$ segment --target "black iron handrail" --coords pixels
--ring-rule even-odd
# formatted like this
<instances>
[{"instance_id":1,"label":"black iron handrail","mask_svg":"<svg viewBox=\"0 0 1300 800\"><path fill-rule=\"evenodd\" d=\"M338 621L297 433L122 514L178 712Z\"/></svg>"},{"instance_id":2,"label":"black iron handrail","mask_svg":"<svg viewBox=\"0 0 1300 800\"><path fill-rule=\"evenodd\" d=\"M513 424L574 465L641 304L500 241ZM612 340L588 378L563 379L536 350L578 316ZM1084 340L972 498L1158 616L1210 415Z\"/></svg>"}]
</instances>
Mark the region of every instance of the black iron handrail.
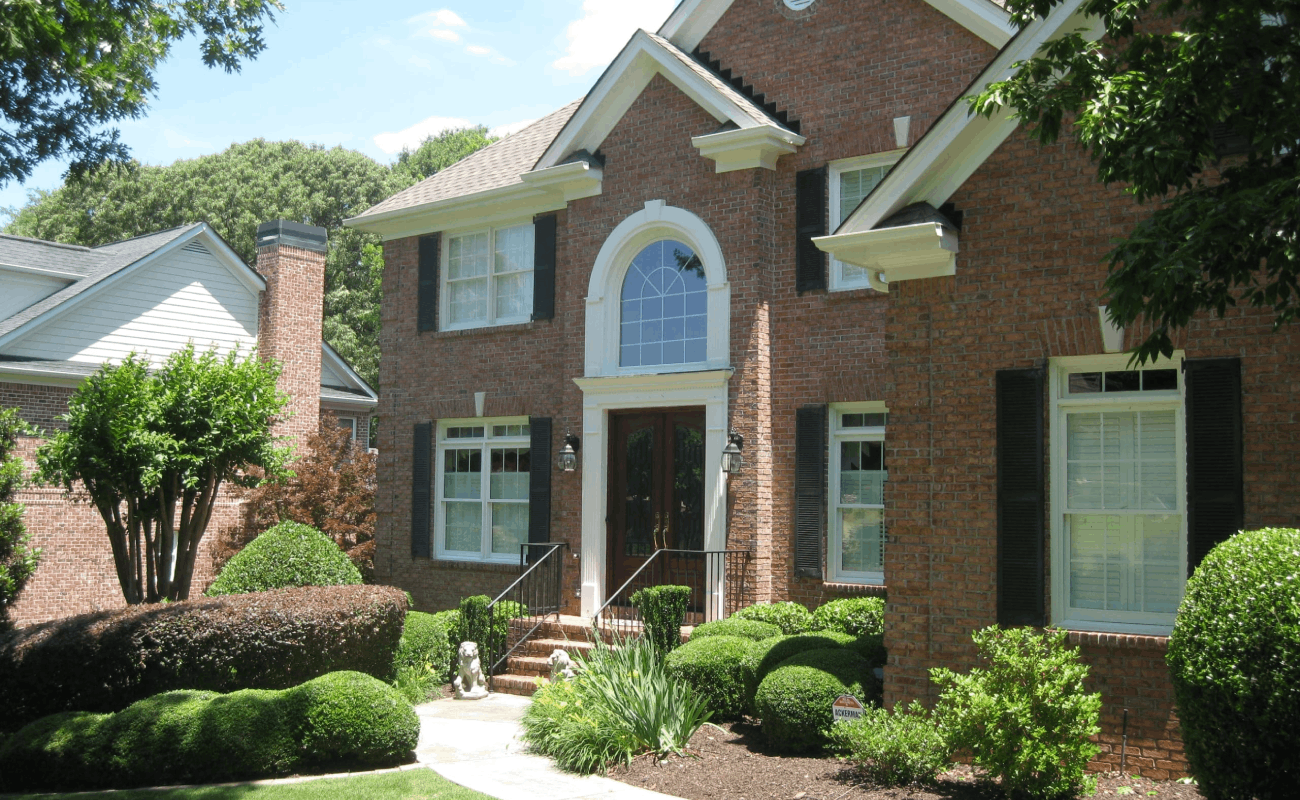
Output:
<instances>
[{"instance_id":1,"label":"black iron handrail","mask_svg":"<svg viewBox=\"0 0 1300 800\"><path fill-rule=\"evenodd\" d=\"M641 588L658 585L684 585L691 589L686 622L691 625L723 618L739 607L744 596L750 551L744 550L728 550L708 551L659 548L655 550L622 585L613 593L593 616L591 630L601 636L620 639L639 638L645 629L640 614L631 601L632 595Z\"/></svg>"},{"instance_id":2,"label":"black iron handrail","mask_svg":"<svg viewBox=\"0 0 1300 800\"><path fill-rule=\"evenodd\" d=\"M520 545L520 564L524 571L485 608L488 627L487 643L481 645L481 663L488 665L486 673L490 689L492 678L515 651L553 615L558 619L562 606L564 558L559 554L568 546L568 542L548 542L544 543L524 543ZM517 604L504 621L505 636L497 635L497 614L507 613L502 601L511 601ZM520 636L515 636L516 630L524 630ZM514 620L524 620L519 624L514 626Z\"/></svg>"}]
</instances>

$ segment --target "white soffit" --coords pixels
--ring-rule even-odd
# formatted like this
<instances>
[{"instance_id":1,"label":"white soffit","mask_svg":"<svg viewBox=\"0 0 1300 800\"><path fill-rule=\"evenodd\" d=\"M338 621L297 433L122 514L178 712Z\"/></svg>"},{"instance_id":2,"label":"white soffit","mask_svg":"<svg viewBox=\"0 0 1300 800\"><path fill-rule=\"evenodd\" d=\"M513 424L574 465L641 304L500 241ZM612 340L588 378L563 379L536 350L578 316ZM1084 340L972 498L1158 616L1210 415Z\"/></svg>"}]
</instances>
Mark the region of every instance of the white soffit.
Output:
<instances>
[{"instance_id":1,"label":"white soffit","mask_svg":"<svg viewBox=\"0 0 1300 800\"><path fill-rule=\"evenodd\" d=\"M535 169L553 168L570 154L579 150L595 152L656 74L662 75L720 123L731 122L743 129L764 126L750 109L744 108L643 30L638 30L588 94L579 108L540 158Z\"/></svg>"},{"instance_id":2,"label":"white soffit","mask_svg":"<svg viewBox=\"0 0 1300 800\"><path fill-rule=\"evenodd\" d=\"M839 235L834 255L838 260L867 268L876 272L890 282L951 275L956 274L956 257L959 247L957 232L939 223L927 222ZM820 248L826 237L813 239Z\"/></svg>"},{"instance_id":3,"label":"white soffit","mask_svg":"<svg viewBox=\"0 0 1300 800\"><path fill-rule=\"evenodd\" d=\"M885 177L862 203L840 226L833 236L819 238L818 247L840 259L836 250L839 235L869 231L896 212L913 203L926 202L938 209L969 178L1019 125L1006 108L989 117L971 114L963 98L981 91L991 83L1009 78L1015 72L1013 65L1032 57L1044 42L1081 27L1096 30L1097 22L1076 13L1084 0L1067 0L1054 8L1047 18L1036 20L1011 41Z\"/></svg>"},{"instance_id":4,"label":"white soffit","mask_svg":"<svg viewBox=\"0 0 1300 800\"><path fill-rule=\"evenodd\" d=\"M659 30L659 34L687 52L693 51L712 28L732 5L733 0L683 0L674 10Z\"/></svg>"}]
</instances>

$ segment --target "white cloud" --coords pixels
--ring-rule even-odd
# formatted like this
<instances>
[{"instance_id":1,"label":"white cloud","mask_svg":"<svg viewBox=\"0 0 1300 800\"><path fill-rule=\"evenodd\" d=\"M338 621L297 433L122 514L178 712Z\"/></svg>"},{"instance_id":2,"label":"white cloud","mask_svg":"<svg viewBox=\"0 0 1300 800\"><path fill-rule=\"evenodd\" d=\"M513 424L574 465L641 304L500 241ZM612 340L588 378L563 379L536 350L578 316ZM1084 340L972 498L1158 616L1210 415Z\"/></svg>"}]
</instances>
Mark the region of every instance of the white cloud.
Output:
<instances>
[{"instance_id":1,"label":"white cloud","mask_svg":"<svg viewBox=\"0 0 1300 800\"><path fill-rule=\"evenodd\" d=\"M175 130L169 128L163 130L163 136L167 146L174 149L191 148L209 148L213 146L205 141L191 140Z\"/></svg>"},{"instance_id":2,"label":"white cloud","mask_svg":"<svg viewBox=\"0 0 1300 800\"><path fill-rule=\"evenodd\" d=\"M398 132L385 132L374 136L373 141L386 154L398 153L403 147L414 149L425 139L451 129L471 127L472 123L466 119L432 116Z\"/></svg>"},{"instance_id":3,"label":"white cloud","mask_svg":"<svg viewBox=\"0 0 1300 800\"><path fill-rule=\"evenodd\" d=\"M535 118L505 124L494 127L489 130L489 135L496 137L504 137L517 132L537 121Z\"/></svg>"},{"instance_id":4,"label":"white cloud","mask_svg":"<svg viewBox=\"0 0 1300 800\"><path fill-rule=\"evenodd\" d=\"M469 45L464 49L471 54L478 56L489 56L493 51L487 47L476 45Z\"/></svg>"},{"instance_id":5,"label":"white cloud","mask_svg":"<svg viewBox=\"0 0 1300 800\"><path fill-rule=\"evenodd\" d=\"M460 41L460 35L450 28L464 28L468 25L459 15L448 9L439 9L414 16L407 20L407 24L414 28L414 36L422 35L445 41L456 42Z\"/></svg>"},{"instance_id":6,"label":"white cloud","mask_svg":"<svg viewBox=\"0 0 1300 800\"><path fill-rule=\"evenodd\" d=\"M583 16L568 25L566 32L568 43L565 55L553 62L552 67L575 76L583 74L596 67L603 67L610 63L638 27L654 31L666 20L676 4L675 0L642 0L630 3L625 0L583 0Z\"/></svg>"},{"instance_id":7,"label":"white cloud","mask_svg":"<svg viewBox=\"0 0 1300 800\"><path fill-rule=\"evenodd\" d=\"M460 35L454 31L446 29L432 28L423 33L433 38L451 42L458 42L460 39Z\"/></svg>"}]
</instances>

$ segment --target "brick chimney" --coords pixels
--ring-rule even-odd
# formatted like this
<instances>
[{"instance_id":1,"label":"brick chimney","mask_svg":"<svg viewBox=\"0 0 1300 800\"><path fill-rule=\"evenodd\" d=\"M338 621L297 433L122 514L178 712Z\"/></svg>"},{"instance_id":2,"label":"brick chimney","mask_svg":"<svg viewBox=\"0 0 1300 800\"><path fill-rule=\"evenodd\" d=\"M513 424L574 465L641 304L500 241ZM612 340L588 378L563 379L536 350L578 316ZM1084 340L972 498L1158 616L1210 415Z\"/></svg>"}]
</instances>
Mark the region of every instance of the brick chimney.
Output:
<instances>
[{"instance_id":1,"label":"brick chimney","mask_svg":"<svg viewBox=\"0 0 1300 800\"><path fill-rule=\"evenodd\" d=\"M256 234L257 270L267 282L259 307L259 352L263 358L274 359L283 366L278 386L291 397L288 408L292 415L277 426L277 435L294 437L299 448L304 445L306 436L318 430L321 371L323 295L327 233L326 229L284 220L273 220L259 225Z\"/></svg>"}]
</instances>

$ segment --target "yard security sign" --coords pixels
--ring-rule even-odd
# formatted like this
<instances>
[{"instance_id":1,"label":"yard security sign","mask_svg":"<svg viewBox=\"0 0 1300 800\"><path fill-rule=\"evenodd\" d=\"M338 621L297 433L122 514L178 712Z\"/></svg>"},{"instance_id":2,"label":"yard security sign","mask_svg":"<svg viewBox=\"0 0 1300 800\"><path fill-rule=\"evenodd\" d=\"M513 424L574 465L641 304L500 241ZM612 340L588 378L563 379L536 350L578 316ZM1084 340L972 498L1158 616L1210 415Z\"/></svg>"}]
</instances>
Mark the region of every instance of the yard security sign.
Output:
<instances>
[{"instance_id":1,"label":"yard security sign","mask_svg":"<svg viewBox=\"0 0 1300 800\"><path fill-rule=\"evenodd\" d=\"M864 711L864 706L857 698L850 695L840 695L833 702L832 706L833 718L837 721L847 721L860 719Z\"/></svg>"}]
</instances>

